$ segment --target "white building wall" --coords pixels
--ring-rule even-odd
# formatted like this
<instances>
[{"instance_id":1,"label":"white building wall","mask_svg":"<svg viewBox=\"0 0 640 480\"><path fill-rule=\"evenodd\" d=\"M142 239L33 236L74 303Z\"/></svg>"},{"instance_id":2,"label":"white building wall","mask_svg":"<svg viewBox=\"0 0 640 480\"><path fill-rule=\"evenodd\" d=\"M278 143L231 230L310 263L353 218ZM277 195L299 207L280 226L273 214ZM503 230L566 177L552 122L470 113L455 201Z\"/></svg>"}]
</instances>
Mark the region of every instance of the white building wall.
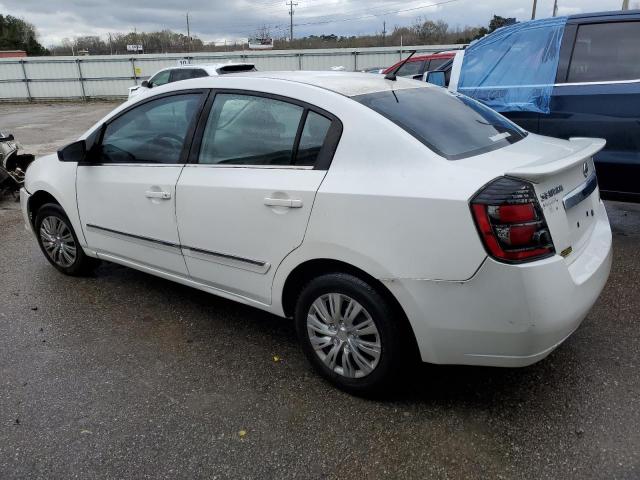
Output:
<instances>
[{"instance_id":1,"label":"white building wall","mask_svg":"<svg viewBox=\"0 0 640 480\"><path fill-rule=\"evenodd\" d=\"M255 63L257 69L263 71L296 70L326 70L340 66L349 71L390 66L414 50L421 54L461 48L463 45L428 45L428 46L384 47L350 49L323 49L205 53L181 54L156 54L68 57L29 57L17 59L0 59L0 100L78 99L99 98L126 98L128 87L138 84L163 68L176 65L179 60L187 58L194 64L240 61Z\"/></svg>"}]
</instances>

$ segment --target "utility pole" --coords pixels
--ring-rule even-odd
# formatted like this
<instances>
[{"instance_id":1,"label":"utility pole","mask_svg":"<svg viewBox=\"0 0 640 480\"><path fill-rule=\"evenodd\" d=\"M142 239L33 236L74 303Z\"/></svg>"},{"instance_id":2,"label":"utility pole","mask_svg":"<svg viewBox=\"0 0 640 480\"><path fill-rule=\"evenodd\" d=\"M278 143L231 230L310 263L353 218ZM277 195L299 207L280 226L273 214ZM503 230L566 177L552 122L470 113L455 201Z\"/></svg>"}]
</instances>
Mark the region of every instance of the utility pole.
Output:
<instances>
[{"instance_id":1,"label":"utility pole","mask_svg":"<svg viewBox=\"0 0 640 480\"><path fill-rule=\"evenodd\" d=\"M189 18L189 14L187 11L186 16L187 36L187 49L189 53L191 50L191 42L190 29Z\"/></svg>"},{"instance_id":2,"label":"utility pole","mask_svg":"<svg viewBox=\"0 0 640 480\"><path fill-rule=\"evenodd\" d=\"M555 17L557 16L558 6L558 0L554 0L553 15L551 16Z\"/></svg>"},{"instance_id":3,"label":"utility pole","mask_svg":"<svg viewBox=\"0 0 640 480\"><path fill-rule=\"evenodd\" d=\"M629 8L629 0L623 0L622 6L622 10L628 10Z\"/></svg>"},{"instance_id":4,"label":"utility pole","mask_svg":"<svg viewBox=\"0 0 640 480\"><path fill-rule=\"evenodd\" d=\"M382 38L383 36L382 40L383 46L385 46L386 40L386 21L383 21L383 25Z\"/></svg>"},{"instance_id":5,"label":"utility pole","mask_svg":"<svg viewBox=\"0 0 640 480\"><path fill-rule=\"evenodd\" d=\"M533 0L532 14L531 18L532 20L535 19L537 3L537 0Z\"/></svg>"},{"instance_id":6,"label":"utility pole","mask_svg":"<svg viewBox=\"0 0 640 480\"><path fill-rule=\"evenodd\" d=\"M289 13L290 17L290 42L294 41L293 40L293 19L294 11L293 7L298 5L298 3L295 3L291 0L290 2L286 4L286 5L290 7Z\"/></svg>"}]
</instances>

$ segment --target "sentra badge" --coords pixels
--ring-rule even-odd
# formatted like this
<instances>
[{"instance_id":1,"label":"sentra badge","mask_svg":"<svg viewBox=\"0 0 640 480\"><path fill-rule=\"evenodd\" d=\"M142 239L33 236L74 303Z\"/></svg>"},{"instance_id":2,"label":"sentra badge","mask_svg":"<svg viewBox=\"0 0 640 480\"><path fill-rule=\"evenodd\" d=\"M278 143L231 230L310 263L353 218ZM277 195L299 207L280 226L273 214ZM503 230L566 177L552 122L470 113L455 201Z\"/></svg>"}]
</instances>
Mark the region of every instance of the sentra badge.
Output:
<instances>
[{"instance_id":1,"label":"sentra badge","mask_svg":"<svg viewBox=\"0 0 640 480\"><path fill-rule=\"evenodd\" d=\"M563 187L562 185L558 185L558 186L552 188L546 191L541 194L540 195L541 200L544 201L549 199L554 196L563 191Z\"/></svg>"}]
</instances>

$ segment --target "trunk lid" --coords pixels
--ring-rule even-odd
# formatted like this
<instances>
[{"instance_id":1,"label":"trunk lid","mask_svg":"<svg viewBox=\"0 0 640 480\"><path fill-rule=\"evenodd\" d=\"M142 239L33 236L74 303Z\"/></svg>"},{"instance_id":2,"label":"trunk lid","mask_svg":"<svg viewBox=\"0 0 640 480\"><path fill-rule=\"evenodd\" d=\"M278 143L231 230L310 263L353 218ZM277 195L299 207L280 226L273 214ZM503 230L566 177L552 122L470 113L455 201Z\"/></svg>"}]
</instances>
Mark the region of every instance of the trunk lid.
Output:
<instances>
[{"instance_id":1,"label":"trunk lid","mask_svg":"<svg viewBox=\"0 0 640 480\"><path fill-rule=\"evenodd\" d=\"M493 158L488 162L482 162L493 174L528 180L533 186L548 225L556 252L564 257L567 263L572 263L587 244L601 211L598 207L600 199L593 160L593 156L605 146L605 140L589 138L573 138L568 141L530 134L528 137L517 143L484 156Z\"/></svg>"}]
</instances>

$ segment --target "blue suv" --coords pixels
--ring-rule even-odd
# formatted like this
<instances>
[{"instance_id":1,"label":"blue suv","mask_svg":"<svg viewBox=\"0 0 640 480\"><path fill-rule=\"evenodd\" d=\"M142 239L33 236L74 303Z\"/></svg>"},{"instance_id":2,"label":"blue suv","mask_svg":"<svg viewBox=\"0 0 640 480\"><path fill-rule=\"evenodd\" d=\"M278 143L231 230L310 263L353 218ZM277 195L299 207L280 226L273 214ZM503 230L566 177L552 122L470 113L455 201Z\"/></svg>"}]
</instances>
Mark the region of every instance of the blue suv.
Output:
<instances>
[{"instance_id":1,"label":"blue suv","mask_svg":"<svg viewBox=\"0 0 640 480\"><path fill-rule=\"evenodd\" d=\"M445 72L448 88L477 98L529 131L555 137L597 137L607 139L606 147L594 158L599 183L603 198L640 202L640 10L575 15L558 19L536 20L501 29L471 45L466 52L438 69ZM465 78L478 80L469 89L465 84ZM550 66L548 82L539 79ZM442 74L432 76L442 82ZM530 98L516 98L523 93ZM518 28L529 33L516 33Z\"/></svg>"}]
</instances>

